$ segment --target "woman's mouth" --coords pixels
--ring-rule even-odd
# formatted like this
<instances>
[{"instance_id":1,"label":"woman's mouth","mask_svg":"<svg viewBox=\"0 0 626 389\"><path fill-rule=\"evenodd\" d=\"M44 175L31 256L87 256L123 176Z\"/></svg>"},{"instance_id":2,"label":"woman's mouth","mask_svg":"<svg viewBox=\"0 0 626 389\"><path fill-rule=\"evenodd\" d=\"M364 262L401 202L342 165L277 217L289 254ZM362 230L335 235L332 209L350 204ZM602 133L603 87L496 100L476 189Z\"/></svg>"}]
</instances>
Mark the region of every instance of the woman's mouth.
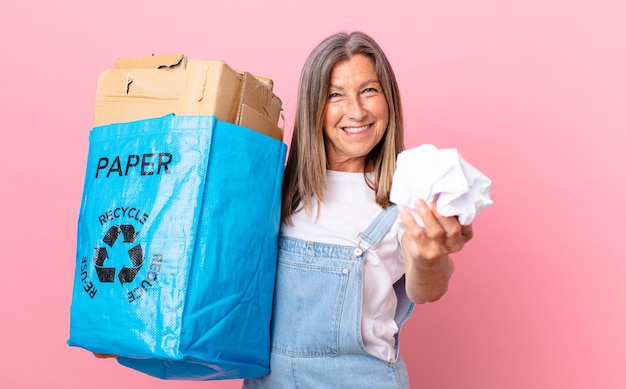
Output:
<instances>
[{"instance_id":1,"label":"woman's mouth","mask_svg":"<svg viewBox=\"0 0 626 389\"><path fill-rule=\"evenodd\" d=\"M358 134L366 131L369 129L370 125L363 125L365 126L353 127L343 127L342 130L350 134Z\"/></svg>"}]
</instances>

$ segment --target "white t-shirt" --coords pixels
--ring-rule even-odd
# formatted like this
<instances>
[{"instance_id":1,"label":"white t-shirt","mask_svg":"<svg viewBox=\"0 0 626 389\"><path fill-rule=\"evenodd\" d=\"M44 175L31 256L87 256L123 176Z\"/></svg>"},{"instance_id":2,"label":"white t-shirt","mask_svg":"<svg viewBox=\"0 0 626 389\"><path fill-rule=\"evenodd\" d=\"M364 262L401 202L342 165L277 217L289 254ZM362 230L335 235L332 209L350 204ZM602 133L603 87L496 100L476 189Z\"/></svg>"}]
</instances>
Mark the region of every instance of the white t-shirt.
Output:
<instances>
[{"instance_id":1,"label":"white t-shirt","mask_svg":"<svg viewBox=\"0 0 626 389\"><path fill-rule=\"evenodd\" d=\"M363 232L382 210L380 206L376 204L374 191L367 186L362 173L327 171L327 190L324 201L320 208L319 218L316 222L317 213L315 206L309 216L303 209L292 215L293 226L283 225L280 230L283 235L300 239L324 243L355 246L359 244L358 234ZM400 222L396 221L377 249L367 250L363 279L362 334L365 349L371 354L387 361L395 361L395 338L398 328L394 319L397 303L397 298L392 285L401 278L405 272L404 261L399 241Z\"/></svg>"}]
</instances>

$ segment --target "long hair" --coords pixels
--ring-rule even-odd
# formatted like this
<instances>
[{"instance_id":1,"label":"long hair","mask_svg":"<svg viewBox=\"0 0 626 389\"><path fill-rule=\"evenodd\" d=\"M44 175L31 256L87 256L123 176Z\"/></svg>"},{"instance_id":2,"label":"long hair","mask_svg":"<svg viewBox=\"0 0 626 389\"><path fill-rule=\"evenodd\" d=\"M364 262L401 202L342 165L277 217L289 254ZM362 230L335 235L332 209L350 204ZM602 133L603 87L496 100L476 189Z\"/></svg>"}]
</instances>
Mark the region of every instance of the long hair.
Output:
<instances>
[{"instance_id":1,"label":"long hair","mask_svg":"<svg viewBox=\"0 0 626 389\"><path fill-rule=\"evenodd\" d=\"M376 203L383 207L390 205L389 195L397 156L404 148L403 122L399 91L394 73L386 56L378 44L369 36L361 32L346 33L342 32L330 36L322 41L310 54L303 67L300 80L293 135L284 174L282 196L282 222L290 223L292 214L297 210L300 204L310 213L314 201L323 202L326 188L326 179L327 159L323 131L325 109L329 94L330 75L336 64L348 60L358 53L367 56L373 61L378 78L386 98L390 115L388 126L382 139L366 157L364 175L367 183L375 192ZM368 177L367 172L373 172L373 178Z\"/></svg>"}]
</instances>

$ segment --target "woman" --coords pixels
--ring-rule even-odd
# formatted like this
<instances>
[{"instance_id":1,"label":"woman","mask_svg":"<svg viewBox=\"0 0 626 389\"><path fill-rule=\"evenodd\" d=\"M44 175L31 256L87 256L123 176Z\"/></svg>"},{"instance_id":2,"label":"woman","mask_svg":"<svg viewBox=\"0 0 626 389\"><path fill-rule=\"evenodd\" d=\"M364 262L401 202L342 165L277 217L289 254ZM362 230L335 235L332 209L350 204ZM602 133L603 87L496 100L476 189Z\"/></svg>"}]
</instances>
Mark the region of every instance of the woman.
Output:
<instances>
[{"instance_id":1,"label":"woman","mask_svg":"<svg viewBox=\"0 0 626 389\"><path fill-rule=\"evenodd\" d=\"M445 294L454 265L447 254L459 251L472 236L472 226L461 226L455 217L443 217L437 213L435 205L417 201L415 207L426 228L421 228L407 209L398 209L389 199L396 158L403 149L403 127L399 93L394 74L386 56L374 40L361 32L335 34L322 41L310 54L302 71L293 137L284 175L282 221L272 327L272 345L269 374L261 378L246 380L243 388L408 388L408 374L398 348L399 331L413 309L413 304L435 301Z\"/></svg>"}]
</instances>

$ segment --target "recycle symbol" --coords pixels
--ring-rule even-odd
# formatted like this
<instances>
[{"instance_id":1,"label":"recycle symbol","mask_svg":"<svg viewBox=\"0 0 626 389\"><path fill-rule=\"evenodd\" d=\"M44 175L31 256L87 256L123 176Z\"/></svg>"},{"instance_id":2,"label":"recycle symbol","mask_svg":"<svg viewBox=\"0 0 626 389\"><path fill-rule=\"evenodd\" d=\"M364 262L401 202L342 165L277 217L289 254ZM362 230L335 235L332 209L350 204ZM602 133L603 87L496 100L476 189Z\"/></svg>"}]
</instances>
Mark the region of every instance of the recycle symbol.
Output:
<instances>
[{"instance_id":1,"label":"recycle symbol","mask_svg":"<svg viewBox=\"0 0 626 389\"><path fill-rule=\"evenodd\" d=\"M132 282L143 264L144 258L143 250L140 244L136 244L127 250L132 267L127 267L123 265L118 274L119 281L123 284L128 282ZM116 267L104 267L105 261L110 257L106 247L96 247L93 258L98 278L102 282L110 283L115 281ZM122 244L132 245L138 234L132 225L122 225L118 226L112 226L106 233L102 241L111 248L118 240L120 233L123 237Z\"/></svg>"}]
</instances>

